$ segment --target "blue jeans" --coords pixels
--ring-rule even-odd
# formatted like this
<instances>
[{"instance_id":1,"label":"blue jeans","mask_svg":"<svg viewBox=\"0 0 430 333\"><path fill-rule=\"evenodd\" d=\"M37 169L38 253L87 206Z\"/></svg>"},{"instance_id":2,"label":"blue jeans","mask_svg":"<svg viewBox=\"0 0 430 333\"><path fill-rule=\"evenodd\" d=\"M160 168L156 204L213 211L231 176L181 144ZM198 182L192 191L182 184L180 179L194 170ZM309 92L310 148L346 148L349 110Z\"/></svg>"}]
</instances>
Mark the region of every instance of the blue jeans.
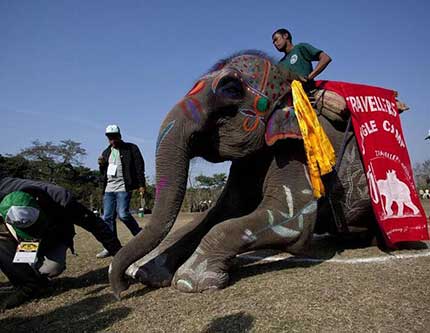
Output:
<instances>
[{"instance_id":1,"label":"blue jeans","mask_svg":"<svg viewBox=\"0 0 430 333\"><path fill-rule=\"evenodd\" d=\"M105 192L103 200L104 210L104 214L103 218L105 222L114 233L117 236L116 219L117 215L120 220L124 223L133 235L139 234L141 228L131 214L129 209L131 197L131 192Z\"/></svg>"}]
</instances>

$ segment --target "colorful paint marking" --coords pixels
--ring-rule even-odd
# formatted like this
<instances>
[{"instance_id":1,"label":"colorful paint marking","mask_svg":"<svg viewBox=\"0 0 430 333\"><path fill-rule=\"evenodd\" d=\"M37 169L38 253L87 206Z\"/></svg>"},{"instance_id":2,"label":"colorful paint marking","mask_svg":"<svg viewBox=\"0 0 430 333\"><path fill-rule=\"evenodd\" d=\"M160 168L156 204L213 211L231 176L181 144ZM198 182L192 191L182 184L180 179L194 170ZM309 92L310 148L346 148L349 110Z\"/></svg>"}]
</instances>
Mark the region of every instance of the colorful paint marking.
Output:
<instances>
[{"instance_id":1,"label":"colorful paint marking","mask_svg":"<svg viewBox=\"0 0 430 333\"><path fill-rule=\"evenodd\" d=\"M169 122L165 128L161 131L158 137L156 145L156 153L158 152L159 146L160 144L173 127L175 123L175 120L174 120L170 122Z\"/></svg>"},{"instance_id":2,"label":"colorful paint marking","mask_svg":"<svg viewBox=\"0 0 430 333\"><path fill-rule=\"evenodd\" d=\"M180 104L181 107L185 115L188 119L192 120L198 124L201 120L201 114L203 110L201 105L199 101L195 98L189 97L190 98L185 98Z\"/></svg>"},{"instance_id":3,"label":"colorful paint marking","mask_svg":"<svg viewBox=\"0 0 430 333\"><path fill-rule=\"evenodd\" d=\"M155 199L158 200L158 198L162 189L166 188L168 184L168 180L166 176L163 177L162 176L158 182L157 181L156 190Z\"/></svg>"},{"instance_id":4,"label":"colorful paint marking","mask_svg":"<svg viewBox=\"0 0 430 333\"><path fill-rule=\"evenodd\" d=\"M201 80L197 82L193 87L187 94L187 96L192 96L197 94L203 90L206 85L206 82L203 80Z\"/></svg>"}]
</instances>

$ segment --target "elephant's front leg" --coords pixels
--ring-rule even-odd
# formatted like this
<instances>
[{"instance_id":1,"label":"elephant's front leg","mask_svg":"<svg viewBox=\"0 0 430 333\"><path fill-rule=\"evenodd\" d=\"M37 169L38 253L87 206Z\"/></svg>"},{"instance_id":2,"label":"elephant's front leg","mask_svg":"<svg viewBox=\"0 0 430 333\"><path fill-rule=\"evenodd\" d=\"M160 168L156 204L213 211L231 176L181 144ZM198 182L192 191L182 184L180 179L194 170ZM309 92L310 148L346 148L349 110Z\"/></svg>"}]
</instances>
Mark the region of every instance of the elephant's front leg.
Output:
<instances>
[{"instance_id":1,"label":"elephant's front leg","mask_svg":"<svg viewBox=\"0 0 430 333\"><path fill-rule=\"evenodd\" d=\"M256 178L256 174L267 172L268 162L265 170L259 170L262 168L261 164L252 163L253 167L250 167L248 163L234 162L231 167L229 178L226 185L215 206L207 212L181 227L170 232L167 236L156 248L141 259L132 264L126 271L127 275L149 286L156 287L162 287L170 285L173 277L176 271L194 252L204 236L210 231L213 226L228 219L247 214L255 209L261 200L263 178L252 183L246 180L252 178Z\"/></svg>"},{"instance_id":2,"label":"elephant's front leg","mask_svg":"<svg viewBox=\"0 0 430 333\"><path fill-rule=\"evenodd\" d=\"M292 213L288 211L288 207L281 209L270 207L261 207L247 216L228 220L212 228L210 232L205 236L192 256L178 269L171 285L184 292L201 292L207 290L224 288L228 283L229 278L228 271L231 259L238 254L260 248L288 248L304 242L312 232L316 214L317 202L308 196L308 201L301 209Z\"/></svg>"},{"instance_id":3,"label":"elephant's front leg","mask_svg":"<svg viewBox=\"0 0 430 333\"><path fill-rule=\"evenodd\" d=\"M203 216L197 218L180 228L171 231L166 237L155 249L139 260L134 263L127 269L126 274L136 280L148 286L155 287L165 287L170 285L174 274L177 269L194 251L203 236L211 228L207 224L213 223L212 214L205 213Z\"/></svg>"}]
</instances>

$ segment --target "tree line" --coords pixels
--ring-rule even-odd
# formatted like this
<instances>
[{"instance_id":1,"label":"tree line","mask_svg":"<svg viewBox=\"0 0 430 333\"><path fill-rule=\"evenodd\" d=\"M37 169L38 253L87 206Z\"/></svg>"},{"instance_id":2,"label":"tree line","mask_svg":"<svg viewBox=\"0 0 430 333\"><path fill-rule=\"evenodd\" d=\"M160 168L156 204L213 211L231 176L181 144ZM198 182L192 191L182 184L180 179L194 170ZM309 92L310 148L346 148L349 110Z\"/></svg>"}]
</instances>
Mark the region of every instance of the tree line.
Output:
<instances>
[{"instance_id":1,"label":"tree line","mask_svg":"<svg viewBox=\"0 0 430 333\"><path fill-rule=\"evenodd\" d=\"M50 141L42 143L38 140L33 141L30 146L23 149L15 155L10 154L0 155L0 175L50 182L66 188L72 192L78 200L93 210L102 210L102 179L99 170L94 170L84 166L82 161L87 155L86 149L82 147L81 143L68 139L55 143ZM182 209L184 211L198 211L204 202L209 203L214 203L225 184L227 177L222 173L211 176L200 175L190 180ZM153 208L155 196L155 186L147 178L147 187L143 201L138 193L133 193L130 205L132 209L136 210L143 206L146 212L150 212Z\"/></svg>"},{"instance_id":2,"label":"tree line","mask_svg":"<svg viewBox=\"0 0 430 333\"><path fill-rule=\"evenodd\" d=\"M37 140L33 141L29 147L23 149L17 154L0 155L0 174L16 177L50 182L67 188L84 204L91 209L102 210L102 181L100 172L84 166L82 162L87 154L86 149L82 147L81 143L68 139L55 143L49 141L43 143ZM201 175L192 177L190 172L187 190L182 207L182 211L192 212L201 211L208 208L214 204L225 185L227 178L226 173L219 173L211 176ZM136 210L144 205L145 212L150 212L153 208L155 197L155 186L147 178L147 187L143 202L138 193L132 193L131 208ZM418 190L430 189L430 159L423 162L415 164L414 169L415 182Z\"/></svg>"}]
</instances>

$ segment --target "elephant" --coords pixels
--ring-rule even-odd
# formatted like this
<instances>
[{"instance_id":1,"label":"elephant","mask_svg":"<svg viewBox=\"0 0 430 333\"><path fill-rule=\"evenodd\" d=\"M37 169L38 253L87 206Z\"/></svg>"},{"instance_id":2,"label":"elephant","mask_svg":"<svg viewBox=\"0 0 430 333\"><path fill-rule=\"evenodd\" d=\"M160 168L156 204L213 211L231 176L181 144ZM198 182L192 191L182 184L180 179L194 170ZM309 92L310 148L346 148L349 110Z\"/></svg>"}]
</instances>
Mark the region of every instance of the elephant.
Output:
<instances>
[{"instance_id":1,"label":"elephant","mask_svg":"<svg viewBox=\"0 0 430 333\"><path fill-rule=\"evenodd\" d=\"M313 195L302 137L294 109L287 106L291 90L290 83L299 77L282 69L275 61L262 52L252 50L238 53L217 62L167 114L160 128L156 149L156 197L152 216L140 232L115 255L109 269L109 278L114 295L119 298L122 292L128 288L132 279L151 287L171 286L183 292L202 292L225 288L229 282L229 270L233 258L238 254L263 248L278 249L294 254L301 253L308 246L314 233L339 233L344 228L372 233L373 214L365 177L354 134L345 124L334 124L319 113L318 118L332 144L340 162L335 171L323 177L327 195L317 200ZM232 161L226 185L215 204L209 209L184 226L171 230L180 210L185 195L190 159L200 157L212 163Z\"/></svg>"}]
</instances>

